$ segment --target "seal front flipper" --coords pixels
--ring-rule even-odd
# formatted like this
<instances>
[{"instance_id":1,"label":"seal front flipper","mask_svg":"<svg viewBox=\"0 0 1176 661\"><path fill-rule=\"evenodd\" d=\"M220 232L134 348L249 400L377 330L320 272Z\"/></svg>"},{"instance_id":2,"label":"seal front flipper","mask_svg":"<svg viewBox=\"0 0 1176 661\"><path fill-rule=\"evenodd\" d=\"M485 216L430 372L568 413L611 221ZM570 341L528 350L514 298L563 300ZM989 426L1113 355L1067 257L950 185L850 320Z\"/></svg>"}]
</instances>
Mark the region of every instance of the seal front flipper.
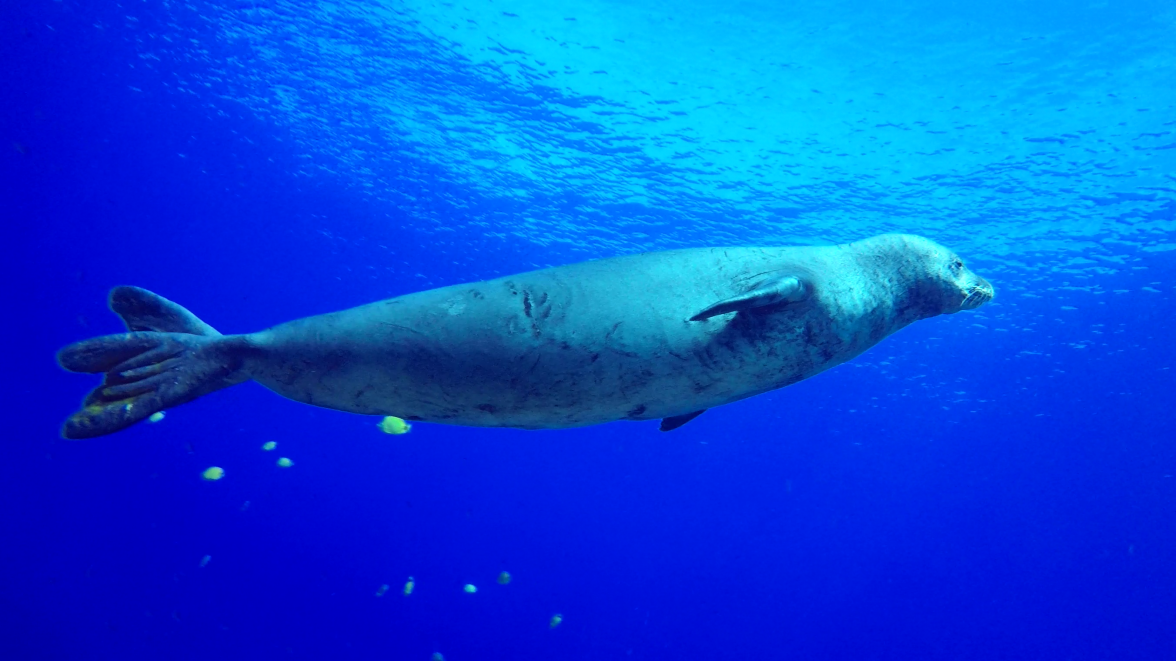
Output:
<instances>
[{"instance_id":1,"label":"seal front flipper","mask_svg":"<svg viewBox=\"0 0 1176 661\"><path fill-rule=\"evenodd\" d=\"M780 276L762 282L743 294L717 302L691 317L689 321L700 321L715 316L732 312L748 311L768 306L804 300L808 295L808 288L802 280L794 276Z\"/></svg>"},{"instance_id":2,"label":"seal front flipper","mask_svg":"<svg viewBox=\"0 0 1176 661\"><path fill-rule=\"evenodd\" d=\"M667 432L676 429L689 422L706 411L706 408L682 415L666 417L662 420L658 431Z\"/></svg>"},{"instance_id":3,"label":"seal front flipper","mask_svg":"<svg viewBox=\"0 0 1176 661\"><path fill-rule=\"evenodd\" d=\"M110 308L121 316L131 332L90 339L67 346L58 353L58 362L67 371L105 374L103 384L86 395L81 409L68 418L62 429L62 436L69 439L89 438L119 431L161 410L181 404L221 388L248 380L242 367L252 348L246 336L223 336L179 305L139 288L119 287L111 292Z\"/></svg>"}]
</instances>

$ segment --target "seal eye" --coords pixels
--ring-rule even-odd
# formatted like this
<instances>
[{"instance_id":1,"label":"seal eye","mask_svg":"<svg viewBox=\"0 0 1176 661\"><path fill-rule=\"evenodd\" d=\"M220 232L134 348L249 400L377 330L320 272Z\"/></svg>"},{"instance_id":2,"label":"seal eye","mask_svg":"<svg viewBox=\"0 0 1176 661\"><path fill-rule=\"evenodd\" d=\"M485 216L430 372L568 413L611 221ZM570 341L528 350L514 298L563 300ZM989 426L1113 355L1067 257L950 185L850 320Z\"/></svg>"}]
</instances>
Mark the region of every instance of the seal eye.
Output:
<instances>
[{"instance_id":1,"label":"seal eye","mask_svg":"<svg viewBox=\"0 0 1176 661\"><path fill-rule=\"evenodd\" d=\"M964 266L963 261L957 258L952 263L950 266L950 269L953 275L958 275L962 270Z\"/></svg>"}]
</instances>

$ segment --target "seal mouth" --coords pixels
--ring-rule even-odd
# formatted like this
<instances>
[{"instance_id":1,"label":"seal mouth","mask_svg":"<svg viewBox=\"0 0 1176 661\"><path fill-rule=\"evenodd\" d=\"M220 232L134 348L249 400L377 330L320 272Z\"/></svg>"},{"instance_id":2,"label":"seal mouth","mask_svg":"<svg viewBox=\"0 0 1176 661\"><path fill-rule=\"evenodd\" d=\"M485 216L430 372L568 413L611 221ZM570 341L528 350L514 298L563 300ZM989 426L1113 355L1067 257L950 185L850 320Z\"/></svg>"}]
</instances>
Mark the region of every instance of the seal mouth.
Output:
<instances>
[{"instance_id":1,"label":"seal mouth","mask_svg":"<svg viewBox=\"0 0 1176 661\"><path fill-rule=\"evenodd\" d=\"M977 283L972 286L969 292L959 306L961 310L969 310L974 309L992 300L994 296L994 288L988 281L982 278L977 278Z\"/></svg>"}]
</instances>

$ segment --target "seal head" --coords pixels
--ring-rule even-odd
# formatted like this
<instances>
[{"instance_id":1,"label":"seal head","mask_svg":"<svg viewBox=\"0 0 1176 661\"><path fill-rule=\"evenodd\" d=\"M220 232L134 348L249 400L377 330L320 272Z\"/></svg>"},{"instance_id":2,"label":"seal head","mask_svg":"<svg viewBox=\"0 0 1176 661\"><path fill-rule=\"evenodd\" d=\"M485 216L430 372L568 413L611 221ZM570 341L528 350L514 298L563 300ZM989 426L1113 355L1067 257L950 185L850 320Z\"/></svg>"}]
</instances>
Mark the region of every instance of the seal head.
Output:
<instances>
[{"instance_id":1,"label":"seal head","mask_svg":"<svg viewBox=\"0 0 1176 661\"><path fill-rule=\"evenodd\" d=\"M878 242L879 247L886 246L890 248L888 258L894 262L907 262L898 270L908 281L906 305L917 310L916 318L922 319L977 308L993 299L995 289L987 280L970 270L955 252L926 238L913 235L883 235L862 243Z\"/></svg>"}]
</instances>

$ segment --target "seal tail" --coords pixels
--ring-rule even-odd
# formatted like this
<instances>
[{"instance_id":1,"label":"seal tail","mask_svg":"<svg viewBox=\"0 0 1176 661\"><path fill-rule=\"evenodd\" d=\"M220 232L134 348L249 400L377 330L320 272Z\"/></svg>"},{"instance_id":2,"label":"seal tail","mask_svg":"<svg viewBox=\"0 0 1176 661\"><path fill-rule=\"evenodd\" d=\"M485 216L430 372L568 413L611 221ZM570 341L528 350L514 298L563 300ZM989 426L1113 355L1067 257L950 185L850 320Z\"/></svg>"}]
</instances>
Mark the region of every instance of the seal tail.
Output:
<instances>
[{"instance_id":1,"label":"seal tail","mask_svg":"<svg viewBox=\"0 0 1176 661\"><path fill-rule=\"evenodd\" d=\"M179 305L141 288L120 286L111 291L108 305L124 322L129 332L90 339L67 346L57 353L58 363L69 372L104 373L104 382L85 397L81 409L66 419L60 434L67 439L91 438L119 431L161 410L179 405L216 390L248 380L242 368L249 344L245 336L224 336Z\"/></svg>"}]
</instances>

